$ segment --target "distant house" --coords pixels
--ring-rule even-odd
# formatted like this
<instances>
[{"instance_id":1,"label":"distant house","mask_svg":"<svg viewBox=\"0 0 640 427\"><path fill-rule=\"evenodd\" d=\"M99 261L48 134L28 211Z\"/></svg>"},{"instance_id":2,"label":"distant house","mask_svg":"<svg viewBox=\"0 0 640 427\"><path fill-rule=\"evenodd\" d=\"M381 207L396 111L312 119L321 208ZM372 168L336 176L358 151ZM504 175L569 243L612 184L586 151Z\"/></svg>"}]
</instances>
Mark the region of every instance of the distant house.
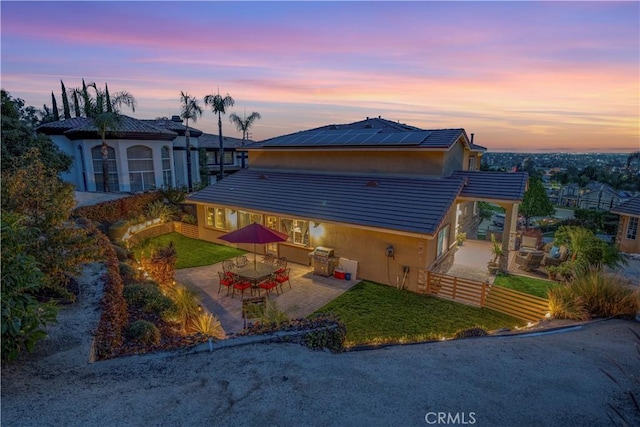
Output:
<instances>
[{"instance_id":1,"label":"distant house","mask_svg":"<svg viewBox=\"0 0 640 427\"><path fill-rule=\"evenodd\" d=\"M288 242L256 246L257 251L285 257L292 262L307 265L311 262L310 253L318 246L333 248L335 256L358 262L357 277L395 286L400 283L408 290L424 292L428 271L446 271L452 261L458 231L470 231L479 221L477 202L481 200L498 204L506 209L505 231L502 242L506 252L514 241L518 205L522 200L527 184L527 173L488 172L478 171L481 157L486 149L473 143L463 128L427 130L378 118L369 118L354 123L324 126L262 141L237 149L248 152L249 166L188 197L187 201L197 205L199 238L228 245L218 237L255 221L289 235ZM254 250L254 245L237 245L245 249Z\"/></svg>"},{"instance_id":2,"label":"distant house","mask_svg":"<svg viewBox=\"0 0 640 427\"><path fill-rule=\"evenodd\" d=\"M639 195L615 207L611 212L620 215L618 230L616 237L616 244L620 252L640 254L640 235L639 231L640 215L640 195Z\"/></svg>"},{"instance_id":3,"label":"distant house","mask_svg":"<svg viewBox=\"0 0 640 427\"><path fill-rule=\"evenodd\" d=\"M247 154L246 151L238 151L237 149L255 142L251 140L244 140L227 136L223 136L224 160L224 167L225 175L236 172L248 166ZM210 175L216 176L220 170L219 135L204 133L199 138L199 146L205 149L207 154L207 165Z\"/></svg>"},{"instance_id":4,"label":"distant house","mask_svg":"<svg viewBox=\"0 0 640 427\"><path fill-rule=\"evenodd\" d=\"M580 208L585 209L608 210L615 206L619 205L621 202L621 196L612 187L607 184L596 182L590 183L582 190L578 204Z\"/></svg>"},{"instance_id":5,"label":"distant house","mask_svg":"<svg viewBox=\"0 0 640 427\"><path fill-rule=\"evenodd\" d=\"M572 184L565 185L560 188L557 198L559 206L573 207L577 207L579 202L580 194L580 188L579 184L575 183L570 183Z\"/></svg>"},{"instance_id":6,"label":"distant house","mask_svg":"<svg viewBox=\"0 0 640 427\"><path fill-rule=\"evenodd\" d=\"M186 144L185 133L186 129L178 115L170 119L140 120L127 116L122 116L118 129L107 133L109 182L110 191L119 192L136 192L162 187L187 185ZM102 140L91 118L73 118L44 124L37 128L37 132L44 133L64 152L74 158L70 171L61 175L62 179L73 184L80 191L99 192L103 190L103 176L101 146ZM198 165L198 137L203 133L196 129L190 128L192 179L194 183L200 181Z\"/></svg>"}]
</instances>

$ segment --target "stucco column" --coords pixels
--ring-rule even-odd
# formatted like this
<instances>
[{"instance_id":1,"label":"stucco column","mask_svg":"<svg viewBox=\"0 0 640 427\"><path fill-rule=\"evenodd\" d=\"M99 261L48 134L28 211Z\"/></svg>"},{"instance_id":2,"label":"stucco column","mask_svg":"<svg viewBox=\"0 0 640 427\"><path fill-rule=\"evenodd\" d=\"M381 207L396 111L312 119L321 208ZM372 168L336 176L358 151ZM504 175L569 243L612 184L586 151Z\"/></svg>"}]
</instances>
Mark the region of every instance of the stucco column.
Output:
<instances>
[{"instance_id":1,"label":"stucco column","mask_svg":"<svg viewBox=\"0 0 640 427\"><path fill-rule=\"evenodd\" d=\"M517 202L512 204L507 204L501 205L505 210L505 221L502 236L502 245L503 255L499 261L500 270L507 271L508 269L509 252L515 249L515 240L517 235L516 230L518 211L518 206Z\"/></svg>"}]
</instances>

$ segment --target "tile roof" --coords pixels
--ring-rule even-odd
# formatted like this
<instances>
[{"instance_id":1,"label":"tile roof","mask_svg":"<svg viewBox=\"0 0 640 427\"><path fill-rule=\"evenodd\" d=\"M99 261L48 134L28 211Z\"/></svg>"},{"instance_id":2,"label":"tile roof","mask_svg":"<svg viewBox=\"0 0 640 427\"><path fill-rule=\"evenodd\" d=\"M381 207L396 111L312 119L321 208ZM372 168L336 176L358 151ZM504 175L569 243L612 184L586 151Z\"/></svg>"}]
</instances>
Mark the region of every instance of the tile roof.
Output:
<instances>
[{"instance_id":1,"label":"tile roof","mask_svg":"<svg viewBox=\"0 0 640 427\"><path fill-rule=\"evenodd\" d=\"M230 206L316 220L322 220L403 232L432 235L436 233L448 211L462 188L463 180L454 178L407 176L335 174L259 169L244 169L188 197L188 201Z\"/></svg>"},{"instance_id":2,"label":"tile roof","mask_svg":"<svg viewBox=\"0 0 640 427\"><path fill-rule=\"evenodd\" d=\"M393 147L397 146L426 148L448 150L463 134L466 141L469 141L463 128L425 130L412 126L394 122L380 118L368 118L365 120L347 124L334 124L267 139L251 145L249 148L296 148L319 147ZM478 150L487 150L477 144L470 145L471 149Z\"/></svg>"},{"instance_id":3,"label":"tile roof","mask_svg":"<svg viewBox=\"0 0 640 427\"><path fill-rule=\"evenodd\" d=\"M219 135L216 135L207 133L203 133L199 138L198 142L200 147L219 149ZM225 148L235 148L250 144L255 141L250 140L244 141L240 138L229 137L223 135L223 144Z\"/></svg>"},{"instance_id":4,"label":"tile roof","mask_svg":"<svg viewBox=\"0 0 640 427\"><path fill-rule=\"evenodd\" d=\"M179 135L183 136L186 130L186 126L180 121L176 121L172 119L164 119L144 119L139 121L168 130L175 132ZM191 137L200 137L203 133L203 132L190 126L189 127Z\"/></svg>"},{"instance_id":5,"label":"tile roof","mask_svg":"<svg viewBox=\"0 0 640 427\"><path fill-rule=\"evenodd\" d=\"M524 196L529 175L525 172L513 172L473 171L455 171L451 176L452 178L466 180L466 184L461 191L460 196L465 197L483 199L491 199L511 201L522 201Z\"/></svg>"},{"instance_id":6,"label":"tile roof","mask_svg":"<svg viewBox=\"0 0 640 427\"><path fill-rule=\"evenodd\" d=\"M611 212L616 214L623 215L635 216L640 217L640 194L627 201L611 209Z\"/></svg>"},{"instance_id":7,"label":"tile roof","mask_svg":"<svg viewBox=\"0 0 640 427\"><path fill-rule=\"evenodd\" d=\"M98 129L91 118L73 118L44 124L37 128L37 131L47 134L62 134L66 136L70 139L87 138L99 138ZM177 133L150 123L144 120L139 120L122 114L117 131L120 137L148 139L156 138L154 139L170 140L176 137Z\"/></svg>"}]
</instances>

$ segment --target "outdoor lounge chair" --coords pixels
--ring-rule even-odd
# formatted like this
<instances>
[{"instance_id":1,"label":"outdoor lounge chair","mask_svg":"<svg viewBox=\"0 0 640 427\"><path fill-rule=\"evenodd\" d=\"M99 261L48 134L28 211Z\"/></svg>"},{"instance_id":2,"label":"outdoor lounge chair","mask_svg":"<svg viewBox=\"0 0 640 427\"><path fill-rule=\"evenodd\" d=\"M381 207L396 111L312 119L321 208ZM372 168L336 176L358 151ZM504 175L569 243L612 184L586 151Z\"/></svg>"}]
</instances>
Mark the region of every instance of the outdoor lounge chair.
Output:
<instances>
[{"instance_id":1,"label":"outdoor lounge chair","mask_svg":"<svg viewBox=\"0 0 640 427\"><path fill-rule=\"evenodd\" d=\"M540 251L536 251L534 252L530 252L525 256L518 254L516 256L515 263L522 269L526 271L531 271L537 269L540 265L544 257L544 252Z\"/></svg>"},{"instance_id":2,"label":"outdoor lounge chair","mask_svg":"<svg viewBox=\"0 0 640 427\"><path fill-rule=\"evenodd\" d=\"M569 256L569 249L565 246L561 246L557 250L557 255L555 250L553 248L549 253L545 254L544 261L544 266L557 266L563 263L568 260Z\"/></svg>"}]
</instances>

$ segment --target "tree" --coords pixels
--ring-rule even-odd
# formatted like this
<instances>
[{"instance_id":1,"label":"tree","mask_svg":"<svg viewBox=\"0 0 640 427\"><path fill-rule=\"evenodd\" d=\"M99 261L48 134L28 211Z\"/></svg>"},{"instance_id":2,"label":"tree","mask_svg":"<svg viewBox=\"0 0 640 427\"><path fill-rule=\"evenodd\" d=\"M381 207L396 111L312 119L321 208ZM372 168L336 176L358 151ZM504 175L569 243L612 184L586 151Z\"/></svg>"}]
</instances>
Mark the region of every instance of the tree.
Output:
<instances>
[{"instance_id":1,"label":"tree","mask_svg":"<svg viewBox=\"0 0 640 427\"><path fill-rule=\"evenodd\" d=\"M194 122L196 122L198 117L203 115L203 110L199 105L197 99L184 92L181 91L180 99L181 105L181 118L185 119L185 125L186 151L188 190L189 192L193 191L192 175L191 152L189 122L190 118Z\"/></svg>"},{"instance_id":2,"label":"tree","mask_svg":"<svg viewBox=\"0 0 640 427\"><path fill-rule=\"evenodd\" d=\"M233 113L229 116L231 122L235 124L238 131L242 131L243 135L242 139L244 144L247 139L248 135L248 129L252 126L253 122L262 118L258 112L253 112L247 117L240 118L237 114Z\"/></svg>"},{"instance_id":3,"label":"tree","mask_svg":"<svg viewBox=\"0 0 640 427\"><path fill-rule=\"evenodd\" d=\"M61 88L63 105L64 117L65 119L69 119L71 118L70 107L68 97L65 86L62 80L61 81Z\"/></svg>"},{"instance_id":4,"label":"tree","mask_svg":"<svg viewBox=\"0 0 640 427\"><path fill-rule=\"evenodd\" d=\"M526 219L525 227L528 227L529 221L530 218L536 216L549 216L554 214L555 210L552 204L549 200L541 180L534 178L529 178L529 189L525 192L523 200L519 208L519 213Z\"/></svg>"},{"instance_id":5,"label":"tree","mask_svg":"<svg viewBox=\"0 0 640 427\"><path fill-rule=\"evenodd\" d=\"M51 96L52 98L52 109L53 117L54 121L59 121L60 119L59 114L59 110L58 108L56 99L54 94L52 90Z\"/></svg>"},{"instance_id":6,"label":"tree","mask_svg":"<svg viewBox=\"0 0 640 427\"><path fill-rule=\"evenodd\" d=\"M79 275L83 263L94 261L98 255L96 241L70 219L72 210L75 206L74 189L72 185L61 181L56 170L47 167L42 161L39 150L33 148L25 154L21 162L23 167L11 170L2 170L2 187L0 193L2 208L5 212L14 213L24 216L23 225L34 232L32 237L21 247L25 255L33 256L44 275L40 292L46 291L49 296L60 296L73 299L73 294L68 290L69 278Z\"/></svg>"},{"instance_id":7,"label":"tree","mask_svg":"<svg viewBox=\"0 0 640 427\"><path fill-rule=\"evenodd\" d=\"M95 126L97 127L102 140L101 153L102 157L103 187L103 192L109 192L108 147L106 140L106 133L117 129L121 120L120 108L124 105L130 107L132 111L135 111L136 100L131 94L125 91L118 92L112 97L109 95L108 88L105 83L105 91L100 90L95 83L91 83L88 87L93 87L95 91L95 99L91 98L87 91L87 86L83 79L83 95L85 111L88 117L92 118Z\"/></svg>"},{"instance_id":8,"label":"tree","mask_svg":"<svg viewBox=\"0 0 640 427\"><path fill-rule=\"evenodd\" d=\"M57 172L63 172L68 171L72 163L72 157L62 152L47 136L35 133L35 127L39 121L37 111L33 106L25 107L23 99L17 98L12 98L8 92L1 90L1 125L2 130L1 137L1 151L0 155L1 169L4 171L20 169L24 166L24 155L30 150L36 148L39 152L40 158L46 167L53 169Z\"/></svg>"},{"instance_id":9,"label":"tree","mask_svg":"<svg viewBox=\"0 0 640 427\"><path fill-rule=\"evenodd\" d=\"M3 210L0 218L2 243L1 250L2 273L0 298L1 306L1 338L2 358L3 362L14 360L22 350L32 351L37 341L46 337L46 332L41 328L55 321L57 310L53 304L39 302L34 295L42 287L44 277L35 258L25 253L26 243L37 237L34 232L23 225L25 217L21 215Z\"/></svg>"},{"instance_id":10,"label":"tree","mask_svg":"<svg viewBox=\"0 0 640 427\"><path fill-rule=\"evenodd\" d=\"M570 248L571 256L571 263L570 268L574 271L574 275L586 272L590 268L600 269L604 266L615 268L625 262L620 253L613 245L607 243L600 239L591 231L585 228L577 226L560 226L554 236L554 246L558 246L564 245Z\"/></svg>"},{"instance_id":11,"label":"tree","mask_svg":"<svg viewBox=\"0 0 640 427\"><path fill-rule=\"evenodd\" d=\"M80 90L76 88L77 89L73 89L72 95L73 97L75 117L81 117L81 113L80 104L78 96L80 94Z\"/></svg>"},{"instance_id":12,"label":"tree","mask_svg":"<svg viewBox=\"0 0 640 427\"><path fill-rule=\"evenodd\" d=\"M219 139L219 155L220 171L219 178L220 180L224 178L224 149L222 131L222 126L221 115L226 113L226 108L233 106L235 102L233 98L228 94L224 97L220 96L219 89L217 94L212 94L205 96L204 101L206 106L211 106L213 113L218 115Z\"/></svg>"}]
</instances>

